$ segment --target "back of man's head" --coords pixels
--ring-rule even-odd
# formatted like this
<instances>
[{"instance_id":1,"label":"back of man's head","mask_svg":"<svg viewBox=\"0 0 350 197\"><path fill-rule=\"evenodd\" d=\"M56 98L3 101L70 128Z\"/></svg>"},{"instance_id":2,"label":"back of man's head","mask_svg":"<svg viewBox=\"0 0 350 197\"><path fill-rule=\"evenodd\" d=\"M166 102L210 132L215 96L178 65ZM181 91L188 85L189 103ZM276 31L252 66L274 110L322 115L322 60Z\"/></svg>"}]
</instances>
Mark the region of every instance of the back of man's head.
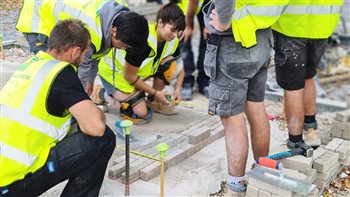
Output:
<instances>
[{"instance_id":1,"label":"back of man's head","mask_svg":"<svg viewBox=\"0 0 350 197\"><path fill-rule=\"evenodd\" d=\"M147 41L148 36L149 32L148 27L148 23L146 19L142 16L136 13L131 11L126 11L128 12L122 12L113 22L113 26L117 27L118 35L118 39L119 39L124 43L131 46L132 48L136 48L145 49L146 46L148 46Z\"/></svg>"},{"instance_id":2,"label":"back of man's head","mask_svg":"<svg viewBox=\"0 0 350 197\"><path fill-rule=\"evenodd\" d=\"M74 47L80 47L83 52L89 45L91 38L89 33L86 27L85 28L86 25L79 20L75 19L66 19L68 20L63 20L58 22L53 29L50 34L50 36L48 40L48 49L51 50L53 49L60 53L62 52L66 52L69 48Z\"/></svg>"}]
</instances>

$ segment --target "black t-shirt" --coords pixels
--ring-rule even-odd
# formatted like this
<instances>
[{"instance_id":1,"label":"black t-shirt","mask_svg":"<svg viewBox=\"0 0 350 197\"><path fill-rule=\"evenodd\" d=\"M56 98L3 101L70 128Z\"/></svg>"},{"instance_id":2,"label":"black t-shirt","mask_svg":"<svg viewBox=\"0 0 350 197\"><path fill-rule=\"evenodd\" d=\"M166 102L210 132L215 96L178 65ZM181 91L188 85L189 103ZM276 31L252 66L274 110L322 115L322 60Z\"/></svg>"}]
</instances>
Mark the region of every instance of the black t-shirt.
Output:
<instances>
[{"instance_id":1,"label":"black t-shirt","mask_svg":"<svg viewBox=\"0 0 350 197\"><path fill-rule=\"evenodd\" d=\"M48 112L52 115L59 116L63 116L66 109L68 109L75 104L83 100L90 99L84 90L83 86L82 86L77 74L74 69L70 65L61 71L57 76L53 83L48 96L47 108Z\"/></svg>"},{"instance_id":2,"label":"black t-shirt","mask_svg":"<svg viewBox=\"0 0 350 197\"><path fill-rule=\"evenodd\" d=\"M138 52L137 49L135 49L131 48L126 50L127 53L126 54L125 60L130 64L136 67L140 67L143 61L148 57L151 50L151 49L148 45L147 49L142 52ZM165 41L164 43L158 46L157 49L157 54L154 58L154 62L156 62L160 57L162 53L164 47ZM180 55L180 52L179 47L178 47L172 56L176 57L176 56Z\"/></svg>"}]
</instances>

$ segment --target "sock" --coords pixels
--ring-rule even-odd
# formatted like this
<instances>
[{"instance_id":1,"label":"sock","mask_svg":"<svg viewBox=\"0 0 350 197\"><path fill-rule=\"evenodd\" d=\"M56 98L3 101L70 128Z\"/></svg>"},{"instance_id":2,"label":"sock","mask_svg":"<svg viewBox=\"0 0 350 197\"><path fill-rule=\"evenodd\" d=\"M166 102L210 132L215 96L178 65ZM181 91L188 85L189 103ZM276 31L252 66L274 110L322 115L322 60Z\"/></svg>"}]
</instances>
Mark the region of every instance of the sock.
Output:
<instances>
[{"instance_id":1,"label":"sock","mask_svg":"<svg viewBox=\"0 0 350 197\"><path fill-rule=\"evenodd\" d=\"M228 184L231 185L239 185L237 184L243 185L245 180L245 177L244 176L238 177L228 175L227 180Z\"/></svg>"},{"instance_id":2,"label":"sock","mask_svg":"<svg viewBox=\"0 0 350 197\"><path fill-rule=\"evenodd\" d=\"M304 123L312 123L316 122L316 120L315 115L307 116L306 114L304 117Z\"/></svg>"},{"instance_id":3,"label":"sock","mask_svg":"<svg viewBox=\"0 0 350 197\"><path fill-rule=\"evenodd\" d=\"M303 139L302 134L298 135L293 135L289 134L289 140L294 143L301 142L303 142Z\"/></svg>"}]
</instances>

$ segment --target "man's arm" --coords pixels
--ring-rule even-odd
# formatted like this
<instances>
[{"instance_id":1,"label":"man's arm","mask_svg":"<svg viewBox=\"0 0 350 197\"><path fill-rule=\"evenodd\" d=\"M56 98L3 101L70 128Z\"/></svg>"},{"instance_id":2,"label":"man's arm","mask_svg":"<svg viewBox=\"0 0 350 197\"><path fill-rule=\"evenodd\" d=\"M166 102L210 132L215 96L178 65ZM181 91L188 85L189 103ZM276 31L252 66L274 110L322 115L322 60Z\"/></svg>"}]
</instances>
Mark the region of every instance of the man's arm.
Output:
<instances>
[{"instance_id":1,"label":"man's arm","mask_svg":"<svg viewBox=\"0 0 350 197\"><path fill-rule=\"evenodd\" d=\"M89 49L89 50L86 54L84 60L84 61L78 68L78 75L81 82L84 88L86 93L90 96L93 90L93 87L94 81L97 75L98 69L98 67L91 64L93 60L91 58L93 54L93 49L91 45Z\"/></svg>"},{"instance_id":2,"label":"man's arm","mask_svg":"<svg viewBox=\"0 0 350 197\"><path fill-rule=\"evenodd\" d=\"M192 34L193 28L193 22L195 14L197 9L198 3L200 1L196 0L190 0L189 4L188 5L187 12L185 17L186 23L186 27L183 34L183 39L185 43L188 39L189 39Z\"/></svg>"},{"instance_id":3,"label":"man's arm","mask_svg":"<svg viewBox=\"0 0 350 197\"><path fill-rule=\"evenodd\" d=\"M69 111L77 121L82 132L83 132L88 135L93 136L103 136L105 129L105 125L106 119L104 114L102 110L101 110L90 100L83 100L75 104L68 109Z\"/></svg>"},{"instance_id":4,"label":"man's arm","mask_svg":"<svg viewBox=\"0 0 350 197\"><path fill-rule=\"evenodd\" d=\"M125 64L125 69L124 78L137 89L143 91L147 92L150 95L154 95L155 97L155 99L164 104L168 104L168 102L163 91L157 91L153 88L146 84L143 80L139 79L138 80L137 72L139 68L134 66L126 61Z\"/></svg>"},{"instance_id":5,"label":"man's arm","mask_svg":"<svg viewBox=\"0 0 350 197\"><path fill-rule=\"evenodd\" d=\"M219 0L215 1L215 9L212 10L209 16L210 22L209 20L209 24L215 28L218 31L222 32L228 30L231 26L231 24L232 16L234 12L235 0L225 1L217 1Z\"/></svg>"}]
</instances>

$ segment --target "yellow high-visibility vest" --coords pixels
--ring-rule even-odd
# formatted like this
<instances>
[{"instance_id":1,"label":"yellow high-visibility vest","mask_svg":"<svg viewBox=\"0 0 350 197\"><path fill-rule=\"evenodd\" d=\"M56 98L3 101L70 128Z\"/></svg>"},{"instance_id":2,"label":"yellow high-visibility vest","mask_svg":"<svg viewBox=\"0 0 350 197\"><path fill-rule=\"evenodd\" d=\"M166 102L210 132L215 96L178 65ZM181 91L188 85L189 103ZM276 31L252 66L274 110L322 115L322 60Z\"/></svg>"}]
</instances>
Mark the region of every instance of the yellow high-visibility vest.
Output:
<instances>
[{"instance_id":1,"label":"yellow high-visibility vest","mask_svg":"<svg viewBox=\"0 0 350 197\"><path fill-rule=\"evenodd\" d=\"M183 12L185 16L187 13L189 3L191 0L182 0L177 4ZM195 14L197 15L201 10L202 6L204 2L204 0L199 0L198 3L197 8Z\"/></svg>"},{"instance_id":2,"label":"yellow high-visibility vest","mask_svg":"<svg viewBox=\"0 0 350 197\"><path fill-rule=\"evenodd\" d=\"M288 36L292 37L317 39L328 38L333 32L336 27L340 17L340 11L343 1L341 0L291 0L281 16L278 21L271 27L276 31Z\"/></svg>"},{"instance_id":3,"label":"yellow high-visibility vest","mask_svg":"<svg viewBox=\"0 0 350 197\"><path fill-rule=\"evenodd\" d=\"M27 173L35 172L45 164L50 150L54 145L66 135L70 128L71 124L71 116L67 109L61 117L51 115L47 110L47 98L52 85L59 72L70 64L66 62L56 60L48 54L40 51L38 54L20 66L0 92L0 148L0 187L6 186L17 180L23 179Z\"/></svg>"},{"instance_id":4,"label":"yellow high-visibility vest","mask_svg":"<svg viewBox=\"0 0 350 197\"><path fill-rule=\"evenodd\" d=\"M94 46L97 53L101 47L102 37L103 37L101 28L99 12L102 7L108 2L112 1L114 0L44 0L24 0L23 7L21 11L16 25L16 29L21 32L28 33L38 33L43 34L49 37L51 31L58 20L62 20L72 18L79 19L88 26L86 26L91 36L91 41Z\"/></svg>"},{"instance_id":5,"label":"yellow high-visibility vest","mask_svg":"<svg viewBox=\"0 0 350 197\"><path fill-rule=\"evenodd\" d=\"M248 48L253 46L257 43L256 38L256 31L260 29L264 29L268 28L278 20L289 0L270 0L266 1L262 0L261 1L243 0L237 0L235 6L235 11L232 17L232 31L236 42L240 42L242 46Z\"/></svg>"},{"instance_id":6,"label":"yellow high-visibility vest","mask_svg":"<svg viewBox=\"0 0 350 197\"><path fill-rule=\"evenodd\" d=\"M134 91L134 86L130 85L128 81L124 77L124 70L126 50L116 50L115 51L115 60L113 64L113 50L107 55L102 58L99 63L99 69L98 74L105 80L110 84L115 86L119 90L126 93L130 93ZM148 58L145 59L139 68L137 75L142 79L147 78L155 74L162 59L173 54L176 50L180 41L176 38L169 42L165 43L162 53L158 60L155 63L154 59L156 55L157 51L157 42L156 23L149 25L148 45L152 48ZM112 69L114 65L114 70Z\"/></svg>"}]
</instances>

